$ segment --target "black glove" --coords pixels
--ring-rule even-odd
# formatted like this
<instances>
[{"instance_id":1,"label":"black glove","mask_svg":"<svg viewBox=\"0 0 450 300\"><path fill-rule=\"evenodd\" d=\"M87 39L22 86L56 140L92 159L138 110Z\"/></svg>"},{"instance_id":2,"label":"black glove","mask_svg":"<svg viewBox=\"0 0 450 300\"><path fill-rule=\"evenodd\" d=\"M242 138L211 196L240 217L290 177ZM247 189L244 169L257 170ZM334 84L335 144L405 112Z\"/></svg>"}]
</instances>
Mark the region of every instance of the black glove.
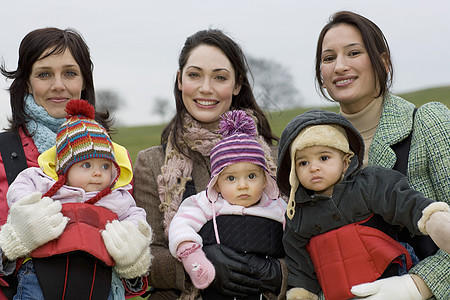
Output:
<instances>
[{"instance_id":1,"label":"black glove","mask_svg":"<svg viewBox=\"0 0 450 300\"><path fill-rule=\"evenodd\" d=\"M253 269L252 274L261 281L260 291L269 291L277 295L280 291L282 283L282 275L281 266L280 262L276 259L271 257L266 258L255 254L245 254L245 256L248 260L248 265Z\"/></svg>"},{"instance_id":2,"label":"black glove","mask_svg":"<svg viewBox=\"0 0 450 300\"><path fill-rule=\"evenodd\" d=\"M214 280L210 286L223 295L234 297L244 297L260 293L260 289L263 284L261 280L257 279L254 273L259 270L250 267L248 263L248 257L235 251L228 247L217 244L203 246L203 250L208 258L215 267L216 275Z\"/></svg>"}]
</instances>

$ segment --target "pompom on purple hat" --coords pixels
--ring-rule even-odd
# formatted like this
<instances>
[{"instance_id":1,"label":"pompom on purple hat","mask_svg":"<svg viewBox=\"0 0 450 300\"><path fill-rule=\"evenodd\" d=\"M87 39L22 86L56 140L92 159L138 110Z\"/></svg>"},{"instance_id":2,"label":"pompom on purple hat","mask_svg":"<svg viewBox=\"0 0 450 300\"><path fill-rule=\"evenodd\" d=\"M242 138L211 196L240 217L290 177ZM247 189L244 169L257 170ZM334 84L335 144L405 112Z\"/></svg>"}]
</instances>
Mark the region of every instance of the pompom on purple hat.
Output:
<instances>
[{"instance_id":1,"label":"pompom on purple hat","mask_svg":"<svg viewBox=\"0 0 450 300\"><path fill-rule=\"evenodd\" d=\"M242 110L235 110L227 112L221 116L218 133L222 135L223 139L218 142L212 149L210 154L211 170L211 178L207 188L207 196L213 202L217 201L218 194L215 187L219 174L229 165L241 162L249 162L258 165L265 171L266 177L266 186L264 192L271 199L275 199L279 197L279 191L275 180L270 174L267 167L267 163L263 149L256 139L257 135L257 131L255 122L252 117Z\"/></svg>"}]
</instances>

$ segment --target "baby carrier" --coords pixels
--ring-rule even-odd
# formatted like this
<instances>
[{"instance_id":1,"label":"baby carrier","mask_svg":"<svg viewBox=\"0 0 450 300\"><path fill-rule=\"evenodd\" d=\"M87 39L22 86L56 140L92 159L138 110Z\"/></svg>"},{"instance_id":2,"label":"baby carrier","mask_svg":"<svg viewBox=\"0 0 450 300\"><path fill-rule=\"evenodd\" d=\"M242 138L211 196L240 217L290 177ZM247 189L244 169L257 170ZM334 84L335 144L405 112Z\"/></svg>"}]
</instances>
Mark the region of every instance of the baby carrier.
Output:
<instances>
[{"instance_id":1,"label":"baby carrier","mask_svg":"<svg viewBox=\"0 0 450 300\"><path fill-rule=\"evenodd\" d=\"M41 288L46 299L107 299L110 291L112 268L113 261L105 249L100 249L97 245L103 245L103 242L94 244L87 241L90 237L85 229L90 226L104 226L108 220L116 219L117 215L103 208L89 204L68 203L63 205L62 213L71 219L65 231L61 237L60 246L63 248L58 248L57 242L53 241L39 248L32 252L33 263ZM9 186L18 174L27 167L27 163L20 136L9 132L2 132L0 136L0 150ZM16 294L17 284L16 272L11 275L2 278L9 286L1 286L2 291L9 300Z\"/></svg>"}]
</instances>

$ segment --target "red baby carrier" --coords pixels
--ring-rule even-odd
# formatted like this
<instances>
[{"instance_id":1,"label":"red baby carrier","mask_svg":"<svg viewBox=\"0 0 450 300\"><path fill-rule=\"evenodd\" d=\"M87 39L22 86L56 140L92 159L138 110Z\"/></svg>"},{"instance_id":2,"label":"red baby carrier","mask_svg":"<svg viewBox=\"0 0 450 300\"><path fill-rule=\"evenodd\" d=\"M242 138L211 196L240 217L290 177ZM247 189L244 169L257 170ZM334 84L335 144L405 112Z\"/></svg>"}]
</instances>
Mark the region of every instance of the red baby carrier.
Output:
<instances>
[{"instance_id":1,"label":"red baby carrier","mask_svg":"<svg viewBox=\"0 0 450 300\"><path fill-rule=\"evenodd\" d=\"M327 300L334 300L349 299L355 296L350 291L351 287L363 283L372 282L383 276L388 269L398 264L402 265L401 257L403 256L406 260L406 269L411 268L412 264L411 258L408 252L403 246L388 235L378 229L362 225L371 219L373 215L364 221L347 225L314 237L310 241L307 245L307 249L312 259L318 280Z\"/></svg>"},{"instance_id":2,"label":"red baby carrier","mask_svg":"<svg viewBox=\"0 0 450 300\"><path fill-rule=\"evenodd\" d=\"M84 203L66 203L62 205L62 214L68 217L69 221L62 235L57 239L51 241L33 251L31 255L40 286L46 299L63 299L67 300L76 299L107 299L110 293L112 268L114 262L106 249L100 232L104 229L108 221L116 220L118 215L100 206Z\"/></svg>"}]
</instances>

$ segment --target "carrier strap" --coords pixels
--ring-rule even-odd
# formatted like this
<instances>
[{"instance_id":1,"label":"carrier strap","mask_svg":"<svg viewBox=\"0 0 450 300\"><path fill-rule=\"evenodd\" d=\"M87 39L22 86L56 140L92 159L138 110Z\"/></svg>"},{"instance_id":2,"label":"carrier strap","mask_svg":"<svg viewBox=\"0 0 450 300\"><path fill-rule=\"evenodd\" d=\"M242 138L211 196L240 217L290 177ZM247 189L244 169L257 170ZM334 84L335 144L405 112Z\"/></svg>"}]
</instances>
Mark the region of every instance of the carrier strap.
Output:
<instances>
[{"instance_id":1,"label":"carrier strap","mask_svg":"<svg viewBox=\"0 0 450 300\"><path fill-rule=\"evenodd\" d=\"M21 171L27 168L27 162L24 151L19 134L14 134L10 132L2 132L0 135L0 150L8 183L9 186Z\"/></svg>"}]
</instances>

